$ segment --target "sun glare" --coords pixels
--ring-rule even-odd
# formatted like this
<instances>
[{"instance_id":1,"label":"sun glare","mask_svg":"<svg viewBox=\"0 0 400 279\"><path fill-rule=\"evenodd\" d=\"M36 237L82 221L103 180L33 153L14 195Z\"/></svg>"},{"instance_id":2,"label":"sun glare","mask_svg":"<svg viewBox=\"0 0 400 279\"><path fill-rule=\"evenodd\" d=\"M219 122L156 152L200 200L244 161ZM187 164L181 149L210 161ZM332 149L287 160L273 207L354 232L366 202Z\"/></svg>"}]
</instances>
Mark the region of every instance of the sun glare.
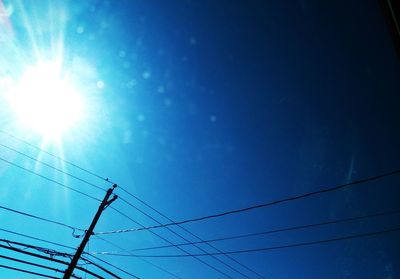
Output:
<instances>
[{"instance_id":1,"label":"sun glare","mask_svg":"<svg viewBox=\"0 0 400 279\"><path fill-rule=\"evenodd\" d=\"M78 93L66 77L62 75L61 68L58 63L52 62L41 62L34 66L31 66L26 69L18 83L11 97L11 101L14 111L21 122L39 133L46 138L59 138L81 117L83 110L83 106L82 101Z\"/></svg>"}]
</instances>

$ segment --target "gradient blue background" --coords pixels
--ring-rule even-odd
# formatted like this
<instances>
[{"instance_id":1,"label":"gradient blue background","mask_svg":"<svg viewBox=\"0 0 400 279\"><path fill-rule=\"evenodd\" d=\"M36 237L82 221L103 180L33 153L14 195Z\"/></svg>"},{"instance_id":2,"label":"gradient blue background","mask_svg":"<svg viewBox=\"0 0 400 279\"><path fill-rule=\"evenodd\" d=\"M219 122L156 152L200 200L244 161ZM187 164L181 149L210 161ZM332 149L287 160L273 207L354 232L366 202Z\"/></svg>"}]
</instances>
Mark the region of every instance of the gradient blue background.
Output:
<instances>
[{"instance_id":1,"label":"gradient blue background","mask_svg":"<svg viewBox=\"0 0 400 279\"><path fill-rule=\"evenodd\" d=\"M327 187L400 167L399 61L377 0L362 1L19 1L3 1L11 11L9 19L14 33L14 44L0 43L0 75L17 76L24 66L36 60L33 50L35 43L50 59L52 52L48 51L55 31L63 34L64 62L82 83L82 94L87 101L87 116L82 125L76 127L63 137L62 154L58 145L46 143L43 148L113 180L175 220L180 220L248 206ZM234 255L237 260L269 278L400 278L398 232L383 236L268 252ZM399 208L399 178L395 177L334 193L222 218L185 225L190 230L205 239L233 235ZM88 226L99 204L1 162L0 204L84 228ZM399 224L399 216L392 216L368 221L239 240L214 243L221 250L237 250L328 238L340 235L390 228ZM80 242L71 237L69 230L0 211L0 227L75 246ZM224 278L220 274L190 258L185 259L148 259L182 278ZM143 278L173 278L137 258L101 257ZM127 249L166 244L145 231L104 237ZM2 106L0 121L3 129L38 146L42 144L40 135L17 125L6 106ZM97 227L97 231L137 227L133 223L107 209ZM100 198L102 193L44 167L36 166L38 172ZM1 142L60 167L60 162L2 134ZM113 205L147 226L155 223L118 200ZM0 156L35 170L34 162L1 148ZM114 251L116 247L92 238L88 251ZM103 187L109 185L67 165L68 171ZM205 258L207 262L236 278L244 278L211 259ZM0 270L1 278L31 278L12 272ZM175 243L183 242L164 229L158 229L159 233ZM1 232L0 237L46 246ZM148 252L162 254L180 253L175 248ZM132 200L135 204L163 222L167 221ZM253 278L259 278L228 260L230 264ZM197 248L189 248L189 252L198 253ZM177 228L186 237L192 238Z\"/></svg>"}]
</instances>

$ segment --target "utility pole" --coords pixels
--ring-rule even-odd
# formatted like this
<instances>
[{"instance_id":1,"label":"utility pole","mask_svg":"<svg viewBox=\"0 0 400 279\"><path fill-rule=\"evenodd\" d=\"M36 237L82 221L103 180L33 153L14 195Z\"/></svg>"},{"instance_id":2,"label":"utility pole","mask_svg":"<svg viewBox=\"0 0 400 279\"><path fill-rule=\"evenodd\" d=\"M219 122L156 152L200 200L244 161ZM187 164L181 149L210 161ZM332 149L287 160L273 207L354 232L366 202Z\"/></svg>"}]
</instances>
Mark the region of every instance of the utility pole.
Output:
<instances>
[{"instance_id":1,"label":"utility pole","mask_svg":"<svg viewBox=\"0 0 400 279\"><path fill-rule=\"evenodd\" d=\"M113 191L117 186L115 183L112 188L108 189L106 194L95 215L89 228L85 233L84 237L73 258L70 263L64 274L63 279L70 279L77 264L91 235L93 234L93 231L99 219L101 214L112 202L116 200L118 196L114 195L111 199L109 199Z\"/></svg>"}]
</instances>

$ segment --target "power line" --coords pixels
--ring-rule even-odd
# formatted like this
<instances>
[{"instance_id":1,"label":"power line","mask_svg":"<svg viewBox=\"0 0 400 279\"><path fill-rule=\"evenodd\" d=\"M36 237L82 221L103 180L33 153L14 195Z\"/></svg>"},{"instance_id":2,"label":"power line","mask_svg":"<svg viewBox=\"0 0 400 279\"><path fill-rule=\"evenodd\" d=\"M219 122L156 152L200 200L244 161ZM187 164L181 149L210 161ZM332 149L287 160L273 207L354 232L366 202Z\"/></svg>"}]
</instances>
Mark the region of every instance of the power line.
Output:
<instances>
[{"instance_id":1,"label":"power line","mask_svg":"<svg viewBox=\"0 0 400 279\"><path fill-rule=\"evenodd\" d=\"M93 172L83 168L78 165L71 162L61 157L51 153L45 150L34 145L27 141L13 135L1 129L0 128L0 133L1 133L22 143L30 147L48 155L61 161L76 168L89 174L93 176L108 182L111 184L115 184L107 178L105 178Z\"/></svg>"},{"instance_id":2,"label":"power line","mask_svg":"<svg viewBox=\"0 0 400 279\"><path fill-rule=\"evenodd\" d=\"M282 232L292 231L301 229L317 227L326 225L343 223L347 222L368 219L376 217L388 216L390 215L399 214L400 210L394 210L375 214L363 215L352 217L334 220L317 223L288 227L270 230L260 232L230 236L212 239L194 242L193 243L198 244L206 243L223 241L251 237L270 234ZM170 248L174 246L169 245L165 245L163 246L158 246L142 248L132 249L127 250L131 252L153 250L157 249ZM176 246L186 246L192 243L181 243L182 244L176 244ZM110 252L91 252L94 254L106 254ZM125 252L123 251L117 251L120 252Z\"/></svg>"},{"instance_id":3,"label":"power line","mask_svg":"<svg viewBox=\"0 0 400 279\"><path fill-rule=\"evenodd\" d=\"M170 275L175 278L181 279L180 277L162 267L159 266L151 262L146 259L139 258L139 259L148 264ZM130 253L129 251L125 250L121 247L114 243L101 237L97 236L95 237L111 245L128 253ZM102 261L104 261L99 258L97 258L98 260ZM94 256L93 254L89 253L92 257Z\"/></svg>"},{"instance_id":4,"label":"power line","mask_svg":"<svg viewBox=\"0 0 400 279\"><path fill-rule=\"evenodd\" d=\"M63 273L63 271L58 269L43 265L35 263L22 260L15 258L2 255L0 255L0 259L1 258L16 262L37 267L54 271L59 273ZM76 277L78 276L73 275L74 278L78 278L80 277Z\"/></svg>"},{"instance_id":5,"label":"power line","mask_svg":"<svg viewBox=\"0 0 400 279\"><path fill-rule=\"evenodd\" d=\"M68 161L65 162L68 163L82 170L95 176L108 182L110 182L109 179L103 177L86 170L70 162L66 162ZM189 220L186 222L173 222L170 224L162 225L162 227L165 227L171 225L177 225L181 224L186 223L189 221L191 222L198 221L200 220ZM65 161L65 160L64 159L59 157L52 154L48 154L50 155L57 158L62 160ZM257 208L262 206L254 206L256 207L252 208L243 209L243 211L252 209ZM225 214L223 215L229 214L236 213L234 212L228 212ZM220 216L211 216L206 219L211 218L218 217ZM149 227L152 228L156 228L160 226L152 226L154 227ZM131 195L130 193L123 189L123 190ZM145 229L147 228L140 228L140 230ZM163 217L167 217L166 216L162 214ZM199 243L204 243L201 241L199 241ZM186 231L190 233L190 232L185 229ZM184 228L180 226L183 230ZM156 211L157 212L160 214L160 212ZM191 242L194 243L198 243L196 242ZM191 244L190 242L187 244ZM167 218L170 220L172 219ZM196 235L191 234L194 236ZM230 258L233 260L235 259ZM155 209L153 208L152 208L153 210Z\"/></svg>"},{"instance_id":6,"label":"power line","mask_svg":"<svg viewBox=\"0 0 400 279\"><path fill-rule=\"evenodd\" d=\"M70 249L75 250L75 248L73 247L58 243L46 240L31 236L29 236L25 234L19 233L12 231L6 229L0 228L0 231L6 232L12 234L24 237L34 240L41 241L45 243L54 245L59 246L61 247Z\"/></svg>"},{"instance_id":7,"label":"power line","mask_svg":"<svg viewBox=\"0 0 400 279\"><path fill-rule=\"evenodd\" d=\"M68 264L67 262L60 260L54 258L54 256L69 257L71 256L71 254L59 252L51 249L32 245L14 241L4 239L0 239L0 242L6 243L8 246L1 244L0 243L0 247L6 249L25 254L31 256L39 258L56 262L62 264ZM13 247L12 245L21 246L27 249L32 249L40 252L46 254L53 256L51 257L45 256L38 254L26 251L22 249Z\"/></svg>"},{"instance_id":8,"label":"power line","mask_svg":"<svg viewBox=\"0 0 400 279\"><path fill-rule=\"evenodd\" d=\"M209 267L215 271L229 278L233 278L232 277L222 271L218 269L206 262L199 258L193 257L195 259L201 263ZM119 210L111 206L110 207L110 208L134 223L142 227L144 227L142 224L136 221L132 218ZM153 231L149 230L150 233L156 236L169 244L174 246L174 243L157 233ZM190 256L191 254L185 250L180 247L175 247L179 250L189 255ZM93 234L96 235L96 233Z\"/></svg>"},{"instance_id":9,"label":"power line","mask_svg":"<svg viewBox=\"0 0 400 279\"><path fill-rule=\"evenodd\" d=\"M83 257L80 258L82 259L90 264L91 264L105 272L110 275L114 277L115 278L122 279L122 278L106 269L93 261ZM134 275L119 268L105 261L103 262L105 263L127 274L128 274L137 279L141 279L140 278ZM91 256L85 252L85 253L83 254ZM97 257L92 257L97 259L100 260Z\"/></svg>"},{"instance_id":10,"label":"power line","mask_svg":"<svg viewBox=\"0 0 400 279\"><path fill-rule=\"evenodd\" d=\"M0 231L3 231L17 235L29 238L35 240L41 241L46 243L55 245L71 249L75 251L76 249L70 246L68 246L50 241L38 238L15 232L3 229L0 228ZM119 276L102 267L91 260L82 258L83 259L93 265L112 276L115 278L120 278ZM96 258L97 260L97 256L92 258ZM133 275L135 278L139 278L137 277ZM65 271L61 271L62 273ZM103 262L107 263L106 261Z\"/></svg>"},{"instance_id":11,"label":"power line","mask_svg":"<svg viewBox=\"0 0 400 279\"><path fill-rule=\"evenodd\" d=\"M81 170L86 172L96 177L104 180L111 183L111 181L107 178L105 178L92 172L82 168L81 167L58 156L48 152L31 144L28 142L14 136L2 130L0 130L3 134L4 134L28 145L38 150L58 159ZM3 144L0 144L2 146L17 153L47 166L63 173L80 181L84 182L97 188L98 186L90 183L66 172L62 170L56 168L42 161L41 161L15 149L10 147ZM248 278L248 277L239 271L227 264L223 262L219 259L215 257L216 260L229 267L233 270L239 273ZM202 251L206 251L201 248L196 247ZM172 232L176 234L176 233L172 231ZM162 223L157 222L160 224Z\"/></svg>"},{"instance_id":12,"label":"power line","mask_svg":"<svg viewBox=\"0 0 400 279\"><path fill-rule=\"evenodd\" d=\"M46 176L40 174L36 172L22 166L14 163L2 157L0 157L0 161L2 161L8 164L13 166L30 173L34 175L42 178L64 188L68 189L81 195L85 196L89 198L98 201L102 201L94 197L79 190L73 188L65 184L59 182Z\"/></svg>"},{"instance_id":13,"label":"power line","mask_svg":"<svg viewBox=\"0 0 400 279\"><path fill-rule=\"evenodd\" d=\"M97 257L96 256L85 253L86 254L91 257L97 260L114 268L124 273L133 277L134 278L138 278L138 279L140 278L134 275L135 274L130 273L127 271L108 262ZM91 261L89 262L93 264L93 261ZM83 258L81 259L88 260L84 258Z\"/></svg>"},{"instance_id":14,"label":"power line","mask_svg":"<svg viewBox=\"0 0 400 279\"><path fill-rule=\"evenodd\" d=\"M320 244L345 240L349 240L358 238L362 238L376 236L384 234L396 232L400 231L400 226L395 228L372 232L350 235L334 238L314 241L297 243L293 244L277 246L265 247L260 248L239 250L231 251L226 251L222 253L198 254L193 254L193 256L202 257L209 256L210 254L214 255L233 254L239 254L257 252L263 252L267 251L283 249ZM123 254L113 253L111 254L105 254L107 255L129 257L156 258L181 258L188 257L188 255L180 254L172 255L168 254L164 255L149 255L127 254Z\"/></svg>"},{"instance_id":15,"label":"power line","mask_svg":"<svg viewBox=\"0 0 400 279\"><path fill-rule=\"evenodd\" d=\"M4 134L28 145L36 149L60 160L79 169L96 177L106 181L112 183L109 179L96 174L81 167L58 156L48 152L40 148L33 145L26 141L16 137L0 129L0 132ZM34 161L44 165L71 177L99 189L104 190L96 185L55 167L51 165L37 159L13 148L3 144L0 144L1 146L28 158ZM50 181L60 185L58 182L54 180L44 176L25 168L11 162L5 159L0 158L3 161L12 165L20 168L31 173L39 176ZM215 257L214 258L218 261L223 264L249 279L249 277L239 271L228 264ZM82 194L86 195L85 193L81 192L61 183L61 187L62 186L66 187L71 190L76 191ZM175 234L187 241L189 241L178 234L171 230ZM205 252L202 248L198 247L197 248ZM156 221L154 218L150 217L151 218ZM160 224L160 222L156 222ZM213 268L217 271L217 269Z\"/></svg>"},{"instance_id":16,"label":"power line","mask_svg":"<svg viewBox=\"0 0 400 279\"><path fill-rule=\"evenodd\" d=\"M97 177L106 181L110 181L106 178L104 178L91 172L81 168L78 166L71 163L67 161L65 161L65 162L75 166L76 167L93 175ZM201 220L186 220L186 222L174 222L170 224L167 224L163 225L163 227L173 225L177 225L189 222L199 221ZM252 209L260 207L263 207L261 206L256 206L253 208L248 208L240 210L241 211L249 210ZM222 215L224 215L236 213L237 212L231 211L233 212L224 212L226 213ZM207 219L209 218L213 218L218 217L220 216L208 216ZM52 154L48 154L57 157L61 160L64 160L60 157L56 156ZM154 226L154 228L157 227L159 226ZM26 142L26 143L30 145L29 143ZM145 228L140 228L143 229L147 229ZM34 146L31 145L33 148ZM42 151L44 150L39 149ZM150 229L150 228L151 227L147 228ZM325 192L324 190L323 192Z\"/></svg>"},{"instance_id":17,"label":"power line","mask_svg":"<svg viewBox=\"0 0 400 279\"><path fill-rule=\"evenodd\" d=\"M30 159L31 160L38 163L46 166L56 171L66 175L74 179L84 183L97 189L104 191L106 191L107 190L97 185L79 177L65 171L45 162L31 156L27 154L16 149L1 143L0 142L0 146L1 146L18 154Z\"/></svg>"},{"instance_id":18,"label":"power line","mask_svg":"<svg viewBox=\"0 0 400 279\"><path fill-rule=\"evenodd\" d=\"M0 244L0 248L2 248L16 252L28 255L34 257L49 261L54 262L65 265L68 265L68 263L64 261L53 258L54 257L45 256L35 253L30 252L17 248L11 246L10 243L14 243L11 241L0 240L3 242L6 242L9 246L4 245ZM91 274L97 278L102 278L90 271L83 268L79 268L80 270L88 273ZM28 248L32 248L30 247L25 247Z\"/></svg>"},{"instance_id":19,"label":"power line","mask_svg":"<svg viewBox=\"0 0 400 279\"><path fill-rule=\"evenodd\" d=\"M48 152L26 141L14 136L9 133L4 131L5 130L0 130L0 132L25 144L39 151L51 156L64 162L65 163L77 168L87 173L103 180L109 183L113 183L108 179L96 174L77 165L62 158L58 156ZM90 185L91 183L83 180L66 172L65 172L54 167L15 149L10 147L3 144L0 145L28 158L35 161L54 169L74 178L89 184ZM23 167L13 163L5 159L0 157L0 159L7 163L31 173L45 179L60 185L60 184L60 183L54 180L39 174L35 172ZM20 211L11 210L11 211L25 215L31 217L35 217L38 219L57 224L66 226L73 230L78 229L58 222L53 222L50 220L25 213L19 212ZM114 209L115 211L123 216L128 217L128 216L119 211ZM72 188L61 183L62 186L66 187L71 190L76 190ZM126 273L132 276L135 276L133 275L124 271ZM91 197L99 201L101 200ZM130 219L135 222L131 217ZM79 229L81 231L85 230ZM76 237L78 236L72 234Z\"/></svg>"},{"instance_id":20,"label":"power line","mask_svg":"<svg viewBox=\"0 0 400 279\"><path fill-rule=\"evenodd\" d=\"M11 147L0 143L1 146L28 158L32 160L75 179L82 182L101 190L106 191L106 190L86 180L80 178L76 176L33 157L29 155ZM111 184L115 184L107 178L105 178L64 159L58 156L48 152L38 147L33 145L26 141L14 136L9 133L5 132L4 130L0 130L1 133L5 134L10 137L15 139L28 145L39 151L47 154L87 173L103 180ZM100 201L100 200L68 186L60 183L59 182L42 175L23 167L13 163L12 162L0 157L2 161L38 176L49 181L93 199ZM53 222L50 220L32 215L13 210L10 210L18 213L23 214L27 216L32 217L49 222L65 226L71 228L73 231L73 236L78 237L74 232L76 230L84 231L84 230L76 228L57 222ZM72 249L76 250L74 248L57 243L51 242L21 234L9 231L10 230L0 229L0 230L16 234L38 240L43 241L55 245L63 246ZM138 277L118 267L96 257L88 255L99 260L123 272L136 278ZM104 271L104 269L93 262L90 262Z\"/></svg>"},{"instance_id":21,"label":"power line","mask_svg":"<svg viewBox=\"0 0 400 279\"><path fill-rule=\"evenodd\" d=\"M1 228L0 227L0 231L3 231L12 234L24 237L30 239L43 242L45 243L54 245L70 249L75 251L76 249L73 247L58 243L43 239L24 234L13 231L8 230ZM106 264L118 270L135 278L139 278L138 277L114 265L97 257L96 256L85 253L85 255L87 255L95 259L100 261L105 264ZM81 258L85 261L89 261L92 264L101 269L104 269L92 261L83 257Z\"/></svg>"},{"instance_id":22,"label":"power line","mask_svg":"<svg viewBox=\"0 0 400 279\"><path fill-rule=\"evenodd\" d=\"M119 279L123 279L121 277L110 271L96 263L91 260L81 257L79 257L88 263L93 265L101 270L115 278ZM135 278L139 278L140 277L134 276ZM85 253L86 255L86 252Z\"/></svg>"},{"instance_id":23,"label":"power line","mask_svg":"<svg viewBox=\"0 0 400 279\"><path fill-rule=\"evenodd\" d=\"M149 230L184 224L206 220L221 217L228 215L234 214L270 206L286 202L305 198L321 194L335 191L350 187L356 185L365 183L381 179L390 176L396 175L400 173L400 169L395 170L381 174L380 175L372 176L358 180L324 189L310 192L303 194L298 195L269 202L248 207L205 216L200 217L186 220L159 225L137 228L117 230L112 231L100 232L94 233L98 235L121 233L140 231L145 230Z\"/></svg>"},{"instance_id":24,"label":"power line","mask_svg":"<svg viewBox=\"0 0 400 279\"><path fill-rule=\"evenodd\" d=\"M4 239L0 239L0 242L8 243L8 247L7 245L0 244L0 248L2 248L27 255L45 260L46 260L50 261L69 266L68 262L64 261L54 258L54 256L71 257L72 257L72 255L67 253L63 253L50 249L38 246L36 246L19 242L12 241ZM11 246L12 245L16 245L21 246L27 248L34 249L43 253L48 254L51 256L46 256L31 252ZM100 279L104 279L104 278L89 270L81 267L76 267L76 268L93 276Z\"/></svg>"},{"instance_id":25,"label":"power line","mask_svg":"<svg viewBox=\"0 0 400 279\"><path fill-rule=\"evenodd\" d=\"M42 277L49 278L53 278L58 279L58 277L56 277L44 274L23 269L9 266L1 265L0 264L0 268L3 268L20 272L25 273Z\"/></svg>"},{"instance_id":26,"label":"power line","mask_svg":"<svg viewBox=\"0 0 400 279\"><path fill-rule=\"evenodd\" d=\"M63 226L69 228L74 231L73 232L73 236L75 237L79 237L79 236L75 234L75 230L78 230L84 232L84 230L79 228L67 225L60 222L55 221L51 220L31 214L20 211L5 207L1 206L0 207L0 208L29 217L44 221L55 224ZM7 163L10 163L15 166L22 168L22 169L30 172L43 178L51 181L52 182L59 184L58 182L41 175L35 172L33 172L29 170L18 165L14 164L11 162L6 160ZM123 270L121 270L123 269L117 268L130 275L135 276ZM56 243L47 242L55 245L59 245L61 244ZM5 231L12 233L14 233L10 231L2 229L0 229L0 230ZM65 186L70 189L72 189L68 186ZM67 247L70 248L75 249L71 247ZM117 267L113 265L116 269ZM29 236L23 235L27 237ZM95 198L94 198L94 199L98 200ZM1 156L0 159L1 161ZM21 235L23 234L18 234Z\"/></svg>"},{"instance_id":27,"label":"power line","mask_svg":"<svg viewBox=\"0 0 400 279\"><path fill-rule=\"evenodd\" d=\"M121 190L138 201L142 204L154 211L161 216L165 218L171 222L175 222L173 220L146 202L130 192L123 187L120 187ZM265 279L265 277L254 270L243 264L229 255L225 255L225 258L226 257L238 264L244 268L260 277ZM201 238L190 231L184 227L180 225L177 226L194 237L199 240L201 241L197 242L188 242L187 245L193 244L202 243L204 242ZM221 250L210 244L206 242L205 243L210 247L214 249L219 252L223 252ZM123 200L124 201L125 200L121 198L121 200Z\"/></svg>"},{"instance_id":28,"label":"power line","mask_svg":"<svg viewBox=\"0 0 400 279\"><path fill-rule=\"evenodd\" d=\"M34 240L61 247L70 249L74 251L77 249L74 247L51 241L36 237L24 234L9 230L1 228L0 227L0 231L6 232L12 234ZM95 265L96 264L87 259L83 259L86 261L90 261L90 263ZM90 256L97 259L98 258L92 255L88 255ZM102 268L96 265L98 267L101 269ZM105 260L104 263L107 263Z\"/></svg>"},{"instance_id":29,"label":"power line","mask_svg":"<svg viewBox=\"0 0 400 279\"><path fill-rule=\"evenodd\" d=\"M79 231L84 232L85 230L59 222L35 215L24 212L6 207L2 206L0 206L0 209L6 210L11 212L16 213L21 215L39 220L50 223L65 227L71 229L74 237L78 237L78 235L75 235L75 231Z\"/></svg>"},{"instance_id":30,"label":"power line","mask_svg":"<svg viewBox=\"0 0 400 279\"><path fill-rule=\"evenodd\" d=\"M201 251L205 253L208 253L204 249L190 241L189 240L173 230L171 228L167 227L167 230L182 239L188 243L188 245L192 245ZM218 258L214 256L212 256L212 258L229 268L235 272L241 275L246 278L251 279L247 275L238 270L227 263ZM137 210L144 215L154 221L159 224L161 224L158 220L153 217L135 206L125 199L120 197L120 199L130 206Z\"/></svg>"}]
</instances>

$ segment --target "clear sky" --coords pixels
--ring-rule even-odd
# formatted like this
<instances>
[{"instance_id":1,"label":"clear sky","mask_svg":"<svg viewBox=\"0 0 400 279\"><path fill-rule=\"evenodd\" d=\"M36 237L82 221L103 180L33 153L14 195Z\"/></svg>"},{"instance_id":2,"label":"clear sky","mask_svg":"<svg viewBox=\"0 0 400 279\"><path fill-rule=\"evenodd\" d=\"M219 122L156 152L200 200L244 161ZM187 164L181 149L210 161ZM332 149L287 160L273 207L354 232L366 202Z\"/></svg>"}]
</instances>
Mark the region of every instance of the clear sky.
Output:
<instances>
[{"instance_id":1,"label":"clear sky","mask_svg":"<svg viewBox=\"0 0 400 279\"><path fill-rule=\"evenodd\" d=\"M106 189L112 185L105 181L52 156L48 152L113 181L173 220L179 221L242 208L326 188L400 168L399 60L378 0L358 1L188 1L110 1L90 0L86 1L2 0L0 5L0 205L84 229L88 227L100 203L63 186L67 186L101 200L105 193L84 182ZM286 249L211 257L159 258L144 258L101 255L96 256L142 278L378 278L391 279L400 277L400 253L399 232L382 235ZM202 239L213 239L382 212L399 209L399 175L346 189L223 217L191 223L178 227L105 235L100 239L92 237L85 252L117 251L198 241L189 231ZM364 220L211 243L220 251L231 251L285 245L390 229L400 226L399 213ZM81 240L72 237L70 229L30 218L0 208L0 239L12 240L71 253L70 249L16 235L4 230L20 233L77 248ZM171 222L117 188L114 192L121 196L102 215L95 232L134 228ZM192 246L177 247L131 252L136 255L178 255L217 252L214 248L200 243L200 249ZM32 258L0 247L0 254L48 265L63 270L64 266ZM0 258L0 265L12 266L61 277L58 273ZM0 267L0 278L39 278L6 269ZM96 260L125 279L133 277ZM125 203L122 198L149 215L152 219ZM110 278L90 265L89 269ZM86 278L82 272L75 273Z\"/></svg>"}]
</instances>

